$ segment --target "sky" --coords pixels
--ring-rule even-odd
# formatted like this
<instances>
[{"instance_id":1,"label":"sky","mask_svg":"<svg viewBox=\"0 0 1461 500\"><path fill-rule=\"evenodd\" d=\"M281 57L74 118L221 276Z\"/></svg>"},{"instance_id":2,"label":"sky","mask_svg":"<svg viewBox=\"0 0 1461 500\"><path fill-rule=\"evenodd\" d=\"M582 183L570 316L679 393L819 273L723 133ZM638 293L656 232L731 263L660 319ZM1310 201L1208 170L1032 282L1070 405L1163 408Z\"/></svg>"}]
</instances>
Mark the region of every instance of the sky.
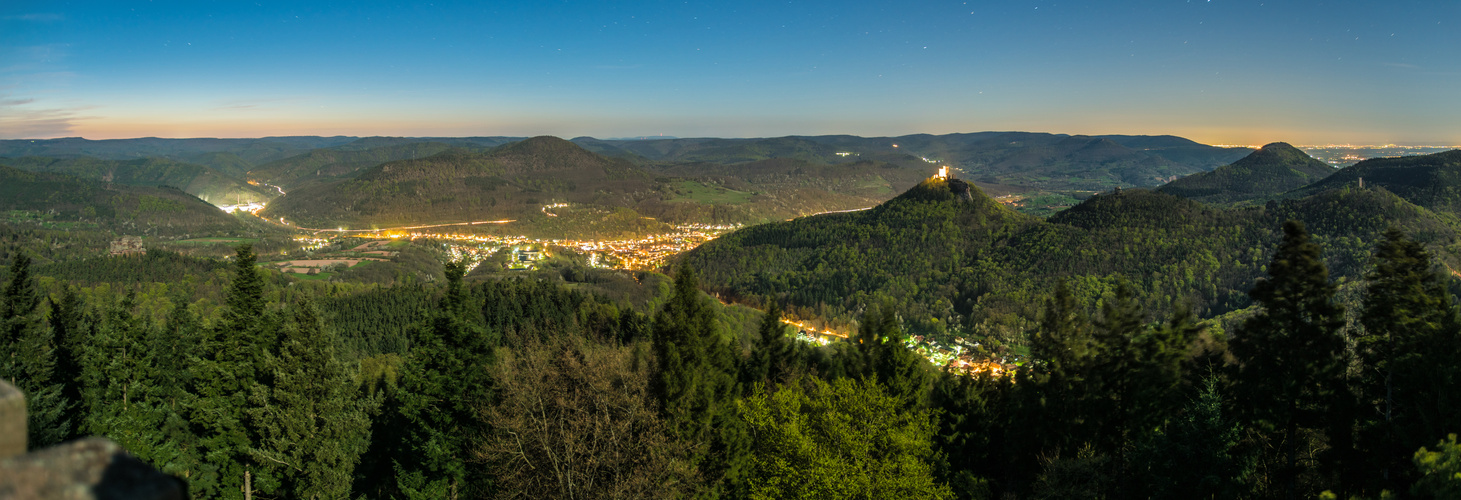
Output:
<instances>
[{"instance_id":1,"label":"sky","mask_svg":"<svg viewBox=\"0 0 1461 500\"><path fill-rule=\"evenodd\" d=\"M1461 144L1461 0L1379 1L1234 0L707 2L694 1L374 2L122 1L88 2L9 0L0 3L0 138L256 137L289 135L422 136L764 137L833 134L872 136L1012 130L1074 134L1173 134L1210 144Z\"/></svg>"}]
</instances>

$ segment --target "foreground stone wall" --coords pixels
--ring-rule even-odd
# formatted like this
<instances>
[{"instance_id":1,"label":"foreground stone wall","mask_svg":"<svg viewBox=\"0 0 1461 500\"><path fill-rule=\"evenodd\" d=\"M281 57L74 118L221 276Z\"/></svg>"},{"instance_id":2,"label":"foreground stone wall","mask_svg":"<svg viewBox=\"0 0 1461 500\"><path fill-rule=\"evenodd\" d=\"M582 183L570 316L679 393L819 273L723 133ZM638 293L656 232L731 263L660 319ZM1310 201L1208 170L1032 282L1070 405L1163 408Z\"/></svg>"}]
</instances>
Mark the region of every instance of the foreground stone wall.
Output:
<instances>
[{"instance_id":1,"label":"foreground stone wall","mask_svg":"<svg viewBox=\"0 0 1461 500\"><path fill-rule=\"evenodd\" d=\"M23 393L4 380L0 380L0 499L77 500L97 499L180 500L187 498L186 483L159 471L132 456L114 442L101 437L90 437L27 453L26 442L26 407Z\"/></svg>"}]
</instances>

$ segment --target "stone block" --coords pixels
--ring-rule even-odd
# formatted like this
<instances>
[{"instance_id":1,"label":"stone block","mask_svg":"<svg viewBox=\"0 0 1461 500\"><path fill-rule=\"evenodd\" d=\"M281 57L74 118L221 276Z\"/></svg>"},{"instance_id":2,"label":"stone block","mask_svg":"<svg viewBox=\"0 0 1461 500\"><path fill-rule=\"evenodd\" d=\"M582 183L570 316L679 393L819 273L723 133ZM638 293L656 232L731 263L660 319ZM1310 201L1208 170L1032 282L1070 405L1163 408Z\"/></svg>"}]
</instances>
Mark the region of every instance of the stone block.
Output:
<instances>
[{"instance_id":1,"label":"stone block","mask_svg":"<svg viewBox=\"0 0 1461 500\"><path fill-rule=\"evenodd\" d=\"M0 459L23 454L27 452L27 418L26 401L23 393L7 381L0 379Z\"/></svg>"},{"instance_id":2,"label":"stone block","mask_svg":"<svg viewBox=\"0 0 1461 500\"><path fill-rule=\"evenodd\" d=\"M91 437L70 442L27 454L0 459L0 499L77 500L109 500L113 499L158 500L181 500L187 498L186 484L181 480L163 473L130 455L117 444L105 438Z\"/></svg>"}]
</instances>

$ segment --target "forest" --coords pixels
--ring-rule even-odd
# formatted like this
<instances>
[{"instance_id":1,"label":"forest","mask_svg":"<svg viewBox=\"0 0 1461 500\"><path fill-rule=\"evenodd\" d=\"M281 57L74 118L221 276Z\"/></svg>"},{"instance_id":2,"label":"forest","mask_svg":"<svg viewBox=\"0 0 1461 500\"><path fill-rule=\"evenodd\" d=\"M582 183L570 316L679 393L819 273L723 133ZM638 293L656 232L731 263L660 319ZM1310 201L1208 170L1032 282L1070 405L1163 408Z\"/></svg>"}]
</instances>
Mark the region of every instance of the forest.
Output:
<instances>
[{"instance_id":1,"label":"forest","mask_svg":"<svg viewBox=\"0 0 1461 500\"><path fill-rule=\"evenodd\" d=\"M252 247L240 246L232 259L203 259L164 253L96 274L70 270L96 263L66 260L36 233L11 233L4 254L0 374L29 394L31 446L38 447L88 435L107 436L155 467L185 480L197 498L242 498L245 473L257 498L1314 498L1454 498L1461 490L1461 323L1447 279L1423 245L1400 229L1387 230L1366 257L1357 307L1342 305L1321 248L1300 221L1289 221L1248 295L1255 306L1230 332L1215 332L1182 300L1165 312L1123 279L1095 300L1084 299L1064 280L1041 292L1026 336L1029 357L1011 377L970 377L944 372L902 346L909 329L899 304L887 300L864 309L855 338L823 347L795 341L779 319L786 300L766 296L767 315L751 324L701 291L696 268L681 264L658 298L640 306L542 279L466 278L461 263L446 263L441 281L383 285L292 281L257 266Z\"/></svg>"},{"instance_id":2,"label":"forest","mask_svg":"<svg viewBox=\"0 0 1461 500\"><path fill-rule=\"evenodd\" d=\"M1247 290L1264 272L1282 235L1283 222L1301 220L1323 246L1324 257L1341 288L1342 302L1352 303L1374 246L1390 226L1398 227L1432 251L1439 267L1461 268L1458 233L1450 215L1422 208L1379 186L1346 186L1295 199L1276 200L1257 206L1223 208L1140 188L1105 192L1045 219L1019 213L959 179L932 179L871 210L758 225L720 237L685 254L682 262L701 271L705 288L730 300L756 303L771 295L799 313L812 310L815 317L856 320L868 305L889 301L906 314L910 331L948 343L958 338L988 338L981 346L997 355L1026 356L1028 331L1044 297L1062 280L1082 302L1095 302L1112 293L1123 280L1145 299L1149 312L1166 315L1185 303L1200 317L1216 319L1225 330L1253 304Z\"/></svg>"}]
</instances>

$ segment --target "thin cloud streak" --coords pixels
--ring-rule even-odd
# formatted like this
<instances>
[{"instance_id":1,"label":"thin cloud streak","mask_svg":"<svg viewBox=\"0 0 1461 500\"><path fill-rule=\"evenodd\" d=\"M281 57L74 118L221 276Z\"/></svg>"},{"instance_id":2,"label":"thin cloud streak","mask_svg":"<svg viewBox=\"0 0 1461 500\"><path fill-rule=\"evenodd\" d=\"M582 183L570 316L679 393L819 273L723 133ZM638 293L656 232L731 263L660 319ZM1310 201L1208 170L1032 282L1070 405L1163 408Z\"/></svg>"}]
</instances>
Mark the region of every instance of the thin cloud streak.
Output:
<instances>
[{"instance_id":1,"label":"thin cloud streak","mask_svg":"<svg viewBox=\"0 0 1461 500\"><path fill-rule=\"evenodd\" d=\"M0 138L11 139L53 138L74 135L75 122L92 118L79 114L90 107L69 109L59 108L37 109L26 109L19 106L7 104L13 102L26 101L22 104L29 104L34 99L18 99L12 100L0 101Z\"/></svg>"},{"instance_id":2,"label":"thin cloud streak","mask_svg":"<svg viewBox=\"0 0 1461 500\"><path fill-rule=\"evenodd\" d=\"M45 23L65 21L65 15L54 13L30 13L28 14L12 15L3 17L6 20L11 20L32 22Z\"/></svg>"}]
</instances>

